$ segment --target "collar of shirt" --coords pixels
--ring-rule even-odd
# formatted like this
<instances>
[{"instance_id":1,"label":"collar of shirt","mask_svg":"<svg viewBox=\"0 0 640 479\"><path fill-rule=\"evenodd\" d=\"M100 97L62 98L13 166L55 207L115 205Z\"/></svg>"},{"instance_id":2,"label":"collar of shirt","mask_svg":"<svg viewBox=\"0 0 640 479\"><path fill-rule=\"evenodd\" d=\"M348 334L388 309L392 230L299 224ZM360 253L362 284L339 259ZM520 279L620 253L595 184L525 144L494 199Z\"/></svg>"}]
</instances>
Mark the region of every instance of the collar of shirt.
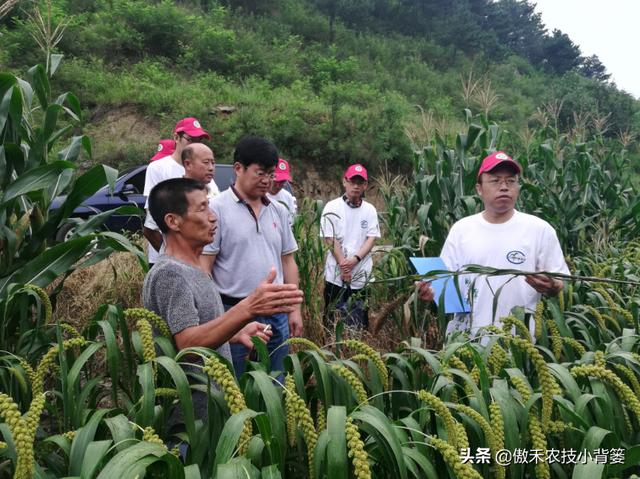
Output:
<instances>
[{"instance_id":1,"label":"collar of shirt","mask_svg":"<svg viewBox=\"0 0 640 479\"><path fill-rule=\"evenodd\" d=\"M247 201L242 197L235 187L235 185L230 185L230 189L235 200L236 201L244 204L249 205ZM263 205L267 206L272 202L265 196L264 196L260 198L260 199Z\"/></svg>"},{"instance_id":2,"label":"collar of shirt","mask_svg":"<svg viewBox=\"0 0 640 479\"><path fill-rule=\"evenodd\" d=\"M252 218L254 219L256 226L256 232L260 234L260 225L259 220L250 204L243 198L242 198L237 190L234 185L230 185L231 194L232 194L236 202L245 205ZM269 206L271 202L267 197L261 197L261 201L264 206Z\"/></svg>"},{"instance_id":3,"label":"collar of shirt","mask_svg":"<svg viewBox=\"0 0 640 479\"><path fill-rule=\"evenodd\" d=\"M363 200L361 197L358 203L353 203L348 199L346 195L343 195L342 198L345 203L350 207L353 208L357 208L361 206L363 202Z\"/></svg>"}]
</instances>

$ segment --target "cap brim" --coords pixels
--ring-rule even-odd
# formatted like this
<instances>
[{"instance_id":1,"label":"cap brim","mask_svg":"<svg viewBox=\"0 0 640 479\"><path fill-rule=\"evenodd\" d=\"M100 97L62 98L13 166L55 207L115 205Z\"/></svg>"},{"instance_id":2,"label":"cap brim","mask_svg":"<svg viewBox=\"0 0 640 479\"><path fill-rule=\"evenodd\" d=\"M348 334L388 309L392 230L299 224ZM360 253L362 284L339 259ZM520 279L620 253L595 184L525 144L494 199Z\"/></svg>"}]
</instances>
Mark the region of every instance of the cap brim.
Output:
<instances>
[{"instance_id":1,"label":"cap brim","mask_svg":"<svg viewBox=\"0 0 640 479\"><path fill-rule=\"evenodd\" d=\"M497 163L489 170L487 170L487 172L491 172L492 171L498 167L505 164L511 166L516 170L519 175L522 171L521 167L515 160L511 159L504 159Z\"/></svg>"},{"instance_id":2,"label":"cap brim","mask_svg":"<svg viewBox=\"0 0 640 479\"><path fill-rule=\"evenodd\" d=\"M275 175L274 181L280 182L281 181L292 181L292 178L290 174L286 173L278 174L277 172Z\"/></svg>"},{"instance_id":3,"label":"cap brim","mask_svg":"<svg viewBox=\"0 0 640 479\"><path fill-rule=\"evenodd\" d=\"M356 174L346 175L345 174L345 178L349 180L355 177L360 177L364 179L366 181L368 181L368 177L367 176L360 173L354 173Z\"/></svg>"},{"instance_id":4,"label":"cap brim","mask_svg":"<svg viewBox=\"0 0 640 479\"><path fill-rule=\"evenodd\" d=\"M481 168L478 173L477 178L479 179L482 174L491 172L500 166L506 164L513 167L516 170L517 174L521 174L522 170L521 166L515 160L511 159L503 159L493 165L489 168L483 169Z\"/></svg>"}]
</instances>

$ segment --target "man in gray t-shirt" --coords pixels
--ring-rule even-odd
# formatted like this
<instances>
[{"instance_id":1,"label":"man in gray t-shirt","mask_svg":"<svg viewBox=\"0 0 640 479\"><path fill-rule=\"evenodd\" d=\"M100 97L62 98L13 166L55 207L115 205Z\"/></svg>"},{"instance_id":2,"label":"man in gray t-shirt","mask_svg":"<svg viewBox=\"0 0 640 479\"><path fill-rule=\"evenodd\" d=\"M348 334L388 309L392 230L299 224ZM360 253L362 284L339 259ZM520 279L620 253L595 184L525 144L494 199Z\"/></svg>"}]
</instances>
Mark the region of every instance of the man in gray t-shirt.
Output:
<instances>
[{"instance_id":1,"label":"man in gray t-shirt","mask_svg":"<svg viewBox=\"0 0 640 479\"><path fill-rule=\"evenodd\" d=\"M229 342L242 344L251 348L251 336L256 336L266 342L271 336L271 332L265 330L265 325L252 320L254 317L289 312L298 307L302 300L302 292L294 285L273 284L275 277L275 270L270 271L266 279L249 295L228 311L223 312L222 303L209 274L200 269L200 257L203 247L212 241L216 228L217 219L209 207L206 187L203 183L187 178L174 178L158 183L152 190L149 197L149 208L154 220L166 238L165 254L146 276L143 288L143 298L144 306L160 315L168 324L177 348L181 350L190 347L202 346L216 349L225 357L229 358ZM201 419L206 411L206 400L202 403L194 396L196 413Z\"/></svg>"}]
</instances>

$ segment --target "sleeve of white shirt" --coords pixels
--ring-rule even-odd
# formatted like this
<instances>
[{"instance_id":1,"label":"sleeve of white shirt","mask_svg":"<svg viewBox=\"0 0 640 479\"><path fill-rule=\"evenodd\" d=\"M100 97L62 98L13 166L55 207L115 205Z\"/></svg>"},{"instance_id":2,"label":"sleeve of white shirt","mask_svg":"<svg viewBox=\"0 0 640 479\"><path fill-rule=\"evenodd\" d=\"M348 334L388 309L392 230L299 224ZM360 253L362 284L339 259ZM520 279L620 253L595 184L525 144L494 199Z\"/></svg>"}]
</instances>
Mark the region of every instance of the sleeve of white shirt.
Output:
<instances>
[{"instance_id":1,"label":"sleeve of white shirt","mask_svg":"<svg viewBox=\"0 0 640 479\"><path fill-rule=\"evenodd\" d=\"M147 168L145 174L145 183L143 193L144 196L146 196L144 209L146 210L146 215L144 225L146 227L153 230L159 230L158 226L153 219L149 211L149 196L150 192L153 188L157 182L156 175L157 168L151 166L154 164L152 162Z\"/></svg>"},{"instance_id":2,"label":"sleeve of white shirt","mask_svg":"<svg viewBox=\"0 0 640 479\"><path fill-rule=\"evenodd\" d=\"M440 257L449 271L457 271L461 267L457 252L456 241L457 235L456 230L452 227L443 246Z\"/></svg>"},{"instance_id":3,"label":"sleeve of white shirt","mask_svg":"<svg viewBox=\"0 0 640 479\"><path fill-rule=\"evenodd\" d=\"M558 272L566 274L569 274L569 270L564 257L556 232L550 225L546 225L543 234L541 251L536 261L537 265L538 271Z\"/></svg>"},{"instance_id":4,"label":"sleeve of white shirt","mask_svg":"<svg viewBox=\"0 0 640 479\"><path fill-rule=\"evenodd\" d=\"M377 212L375 208L371 205L369 218L368 220L368 224L367 237L374 237L378 238L381 236L379 222Z\"/></svg>"},{"instance_id":5,"label":"sleeve of white shirt","mask_svg":"<svg viewBox=\"0 0 640 479\"><path fill-rule=\"evenodd\" d=\"M210 198L211 197L214 197L220 194L219 188L218 187L214 180L212 180L208 185L210 195L209 193Z\"/></svg>"},{"instance_id":6,"label":"sleeve of white shirt","mask_svg":"<svg viewBox=\"0 0 640 479\"><path fill-rule=\"evenodd\" d=\"M341 220L342 220L329 204L324 207L321 219L320 230L320 236L327 238L333 238L340 237Z\"/></svg>"},{"instance_id":7,"label":"sleeve of white shirt","mask_svg":"<svg viewBox=\"0 0 640 479\"><path fill-rule=\"evenodd\" d=\"M149 229L158 231L160 230L149 211L147 209L147 213L145 219L144 226Z\"/></svg>"},{"instance_id":8,"label":"sleeve of white shirt","mask_svg":"<svg viewBox=\"0 0 640 479\"><path fill-rule=\"evenodd\" d=\"M278 207L276 204L278 215L280 219L280 223L282 231L282 255L290 254L298 250L298 246L293 233L291 226L289 222L289 212L283 207Z\"/></svg>"},{"instance_id":9,"label":"sleeve of white shirt","mask_svg":"<svg viewBox=\"0 0 640 479\"><path fill-rule=\"evenodd\" d=\"M145 209L149 210L148 209L148 198L150 193L153 188L158 182L158 168L154 166L154 163L152 163L146 168L145 179L145 183L143 193L144 196L146 196Z\"/></svg>"}]
</instances>

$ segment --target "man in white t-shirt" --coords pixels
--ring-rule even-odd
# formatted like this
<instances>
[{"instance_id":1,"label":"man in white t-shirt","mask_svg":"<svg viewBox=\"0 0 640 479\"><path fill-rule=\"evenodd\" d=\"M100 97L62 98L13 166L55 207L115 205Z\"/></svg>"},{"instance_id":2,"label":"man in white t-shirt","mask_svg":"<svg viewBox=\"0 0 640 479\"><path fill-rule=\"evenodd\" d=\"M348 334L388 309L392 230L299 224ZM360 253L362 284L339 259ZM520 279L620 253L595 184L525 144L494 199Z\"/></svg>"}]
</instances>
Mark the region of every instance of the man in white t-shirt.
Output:
<instances>
[{"instance_id":1,"label":"man in white t-shirt","mask_svg":"<svg viewBox=\"0 0 640 479\"><path fill-rule=\"evenodd\" d=\"M191 143L200 142L211 137L201 126L197 119L189 117L179 121L174 128L173 137L175 144L175 149L172 154L156 160L150 163L146 171L144 190L143 194L148 197L152 188L161 181L172 178L178 178L184 176L184 168L181 161L182 150ZM159 229L148 212L148 201L145 205L147 213L143 230L143 234L148 241L148 257L149 265L153 266L158 257L158 252L162 243L162 235Z\"/></svg>"},{"instance_id":2,"label":"man in white t-shirt","mask_svg":"<svg viewBox=\"0 0 640 479\"><path fill-rule=\"evenodd\" d=\"M515 206L520 190L519 176L521 172L521 166L505 153L498 151L486 157L481 164L477 178L476 190L484 205L484 212L461 219L452 226L441 253L441 258L450 271L457 271L470 264L474 264L501 269L514 269L533 272L539 271L569 273L556 233L547 222L537 217L517 211ZM475 335L478 329L492 324L501 325L500 319L508 315L515 306L523 307L527 313L533 313L542 293L551 296L559 294L563 287L563 282L543 274L490 276L466 274L459 277L461 292L468 299L471 306L471 314L456 314L447 326L447 333L459 330L466 330ZM433 300L433 292L428 283L420 283L418 291L422 299ZM499 293L494 311L494 298Z\"/></svg>"},{"instance_id":3,"label":"man in white t-shirt","mask_svg":"<svg viewBox=\"0 0 640 479\"><path fill-rule=\"evenodd\" d=\"M376 208L363 199L368 185L368 176L365 167L357 163L347 169L343 178L344 195L327 203L322 213L320 233L330 247L325 264L325 289L324 293L326 318L331 325L336 318L336 310L340 312L347 325L360 328L368 326L368 311L361 293L370 280L373 263L370 253L376 239L381 236Z\"/></svg>"},{"instance_id":4,"label":"man in white t-shirt","mask_svg":"<svg viewBox=\"0 0 640 479\"><path fill-rule=\"evenodd\" d=\"M267 196L270 200L282 204L288 211L290 218L290 225L293 225L294 220L297 213L297 202L295 197L288 191L284 187L287 182L291 182L292 178L289 164L286 160L279 158L274 174L274 179L271 184L270 190Z\"/></svg>"}]
</instances>

